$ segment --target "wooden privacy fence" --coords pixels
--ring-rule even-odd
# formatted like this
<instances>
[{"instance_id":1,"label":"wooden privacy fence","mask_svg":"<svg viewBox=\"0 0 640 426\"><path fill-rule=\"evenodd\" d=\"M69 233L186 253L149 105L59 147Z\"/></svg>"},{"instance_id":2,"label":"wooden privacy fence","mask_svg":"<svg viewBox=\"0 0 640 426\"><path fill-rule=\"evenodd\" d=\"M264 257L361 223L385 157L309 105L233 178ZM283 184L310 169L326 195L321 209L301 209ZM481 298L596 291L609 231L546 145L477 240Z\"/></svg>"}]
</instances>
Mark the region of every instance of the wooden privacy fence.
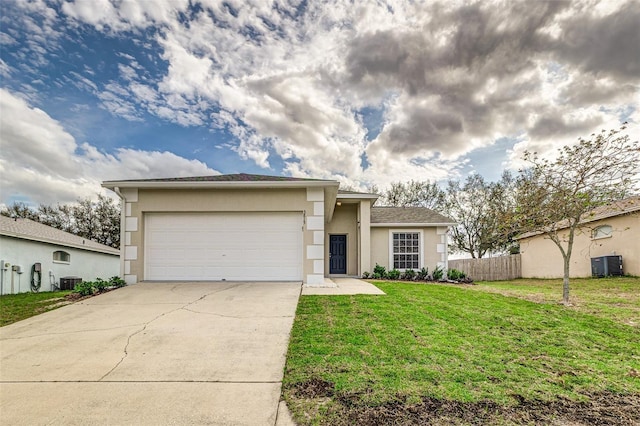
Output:
<instances>
[{"instance_id":1,"label":"wooden privacy fence","mask_svg":"<svg viewBox=\"0 0 640 426\"><path fill-rule=\"evenodd\" d=\"M464 272L469 277L476 281L487 281L506 280L518 278L522 277L521 268L521 254L512 255L488 258L472 259L466 259L448 260L449 269L456 269Z\"/></svg>"}]
</instances>

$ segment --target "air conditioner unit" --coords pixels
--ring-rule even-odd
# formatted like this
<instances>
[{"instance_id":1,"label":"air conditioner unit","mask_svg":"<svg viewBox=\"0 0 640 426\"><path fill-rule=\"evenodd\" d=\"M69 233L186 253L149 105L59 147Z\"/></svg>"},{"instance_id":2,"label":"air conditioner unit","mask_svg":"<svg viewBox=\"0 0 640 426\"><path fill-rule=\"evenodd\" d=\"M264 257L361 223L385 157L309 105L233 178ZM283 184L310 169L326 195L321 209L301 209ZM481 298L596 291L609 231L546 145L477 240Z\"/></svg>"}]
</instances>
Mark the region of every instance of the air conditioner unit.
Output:
<instances>
[{"instance_id":1,"label":"air conditioner unit","mask_svg":"<svg viewBox=\"0 0 640 426\"><path fill-rule=\"evenodd\" d=\"M73 290L76 284L78 284L82 282L82 278L78 277L69 276L65 277L61 277L60 280L60 290Z\"/></svg>"},{"instance_id":2,"label":"air conditioner unit","mask_svg":"<svg viewBox=\"0 0 640 426\"><path fill-rule=\"evenodd\" d=\"M592 277L623 276L623 271L622 256L614 255L609 256L603 256L591 258Z\"/></svg>"}]
</instances>

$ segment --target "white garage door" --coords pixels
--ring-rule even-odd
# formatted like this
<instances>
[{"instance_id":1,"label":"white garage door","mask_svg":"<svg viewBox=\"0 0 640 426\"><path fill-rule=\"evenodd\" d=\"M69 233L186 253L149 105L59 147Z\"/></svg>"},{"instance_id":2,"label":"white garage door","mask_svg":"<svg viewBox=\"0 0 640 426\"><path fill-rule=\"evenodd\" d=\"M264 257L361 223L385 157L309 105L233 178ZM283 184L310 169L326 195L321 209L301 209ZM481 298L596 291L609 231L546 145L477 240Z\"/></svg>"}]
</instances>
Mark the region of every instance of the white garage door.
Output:
<instances>
[{"instance_id":1,"label":"white garage door","mask_svg":"<svg viewBox=\"0 0 640 426\"><path fill-rule=\"evenodd\" d=\"M221 213L191 214L187 213L147 214L145 218L145 280L213 280L302 281L302 214L291 212L262 212L258 213Z\"/></svg>"}]
</instances>

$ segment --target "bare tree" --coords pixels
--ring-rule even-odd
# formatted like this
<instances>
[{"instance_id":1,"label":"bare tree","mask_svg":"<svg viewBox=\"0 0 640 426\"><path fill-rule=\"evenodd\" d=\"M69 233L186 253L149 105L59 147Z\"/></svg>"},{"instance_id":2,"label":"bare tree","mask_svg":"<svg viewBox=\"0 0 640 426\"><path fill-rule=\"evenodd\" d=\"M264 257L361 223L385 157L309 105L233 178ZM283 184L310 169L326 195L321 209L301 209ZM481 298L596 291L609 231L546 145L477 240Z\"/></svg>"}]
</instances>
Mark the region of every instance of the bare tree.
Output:
<instances>
[{"instance_id":1,"label":"bare tree","mask_svg":"<svg viewBox=\"0 0 640 426\"><path fill-rule=\"evenodd\" d=\"M517 204L517 217L521 231L542 234L557 246L563 258L564 271L563 288L563 303L569 304L569 290L570 263L575 235L579 230L583 221L588 218L595 208L611 204L627 197L637 190L640 173L640 149L637 141L631 142L628 136L619 134L623 127L618 131L614 130L592 135L589 140L580 139L577 145L560 148L557 158L552 161L540 158L536 153L525 152L524 160L531 164L530 168L520 171L518 181Z\"/></svg>"},{"instance_id":2,"label":"bare tree","mask_svg":"<svg viewBox=\"0 0 640 426\"><path fill-rule=\"evenodd\" d=\"M509 173L505 173L499 182L486 182L482 176L475 174L468 176L464 184L454 180L449 181L444 204L444 213L456 221L458 225L451 227L450 233L451 248L455 251L468 253L474 258L481 258L488 253L508 251L510 246L513 242L513 231L508 232L504 225L504 221L510 214L514 207L512 194L513 180Z\"/></svg>"},{"instance_id":3,"label":"bare tree","mask_svg":"<svg viewBox=\"0 0 640 426\"><path fill-rule=\"evenodd\" d=\"M385 191L382 195L382 204L390 206L405 207L413 206L414 207L425 207L436 210L440 209L444 205L445 193L435 182L423 181L416 181L412 180L406 183L398 182L392 183L390 188Z\"/></svg>"}]
</instances>

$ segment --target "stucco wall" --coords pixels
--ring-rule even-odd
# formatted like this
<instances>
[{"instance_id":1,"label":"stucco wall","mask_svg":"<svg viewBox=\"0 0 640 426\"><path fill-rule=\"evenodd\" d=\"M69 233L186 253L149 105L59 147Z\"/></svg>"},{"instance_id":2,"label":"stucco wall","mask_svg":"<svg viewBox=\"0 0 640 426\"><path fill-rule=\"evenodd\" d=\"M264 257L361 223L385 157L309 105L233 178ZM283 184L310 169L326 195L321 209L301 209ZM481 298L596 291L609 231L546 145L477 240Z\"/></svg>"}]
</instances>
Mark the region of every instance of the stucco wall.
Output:
<instances>
[{"instance_id":1,"label":"stucco wall","mask_svg":"<svg viewBox=\"0 0 640 426\"><path fill-rule=\"evenodd\" d=\"M400 231L404 230L415 231L422 231L422 247L423 251L422 255L424 261L422 267L427 267L431 272L437 265L446 268L446 227L438 227L410 228L398 226L393 227L377 227L371 228L371 272L377 263L378 264L388 269L390 268L389 261L389 239L390 231Z\"/></svg>"},{"instance_id":2,"label":"stucco wall","mask_svg":"<svg viewBox=\"0 0 640 426\"><path fill-rule=\"evenodd\" d=\"M119 255L106 254L27 240L4 236L0 236L0 260L15 265L21 266L23 273L19 275L12 271L10 266L4 273L2 294L12 294L11 287L12 274L14 283L13 293L30 291L31 268L34 263L41 262L42 270L41 291L49 291L53 290L50 280L49 271L55 276L55 282L59 284L59 278L67 276L77 276L88 282L99 278L106 279L119 275ZM60 250L70 253L70 263L53 262L53 253Z\"/></svg>"},{"instance_id":3,"label":"stucco wall","mask_svg":"<svg viewBox=\"0 0 640 426\"><path fill-rule=\"evenodd\" d=\"M126 199L125 210L125 277L129 283L144 280L144 245L145 213L156 212L248 212L272 211L305 212L305 224L303 234L303 273L304 281L310 284L323 282L324 268L324 193L322 188L278 189L244 189L155 189L123 190Z\"/></svg>"},{"instance_id":4,"label":"stucco wall","mask_svg":"<svg viewBox=\"0 0 640 426\"><path fill-rule=\"evenodd\" d=\"M334 234L347 234L347 275L358 275L358 230L357 226L358 204L354 203L344 203L340 206L336 206L332 220L326 227L325 246L325 270L328 275L330 271L329 264L329 235Z\"/></svg>"},{"instance_id":5,"label":"stucco wall","mask_svg":"<svg viewBox=\"0 0 640 426\"><path fill-rule=\"evenodd\" d=\"M575 238L571 260L570 273L571 277L586 277L591 276L591 258L606 255L621 255L623 259L623 268L625 274L640 276L640 214L614 217L590 223L579 231ZM559 248L552 242L541 235L521 240L520 245L522 264L522 276L526 278L557 278L563 276L563 260ZM611 237L596 239L591 239L591 230L601 225L610 225L613 229Z\"/></svg>"}]
</instances>

